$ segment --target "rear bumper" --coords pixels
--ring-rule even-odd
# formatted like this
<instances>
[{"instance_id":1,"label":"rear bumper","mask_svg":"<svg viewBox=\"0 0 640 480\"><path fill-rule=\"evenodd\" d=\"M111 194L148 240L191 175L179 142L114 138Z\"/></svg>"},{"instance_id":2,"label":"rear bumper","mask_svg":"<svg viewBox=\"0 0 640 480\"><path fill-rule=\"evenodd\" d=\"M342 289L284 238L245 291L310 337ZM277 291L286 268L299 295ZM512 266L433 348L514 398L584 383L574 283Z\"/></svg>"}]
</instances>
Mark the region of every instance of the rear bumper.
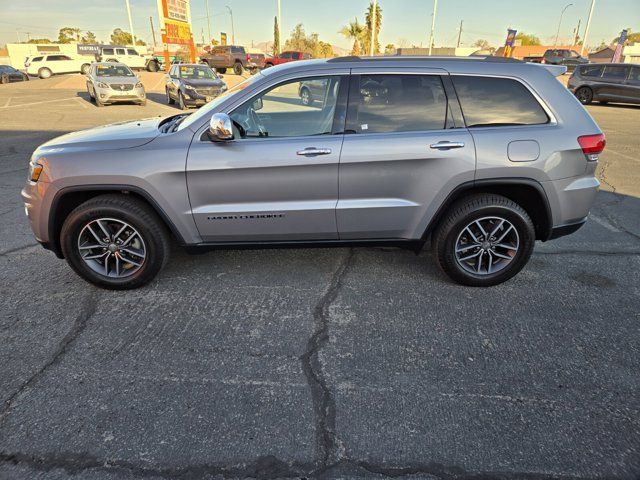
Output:
<instances>
[{"instance_id":1,"label":"rear bumper","mask_svg":"<svg viewBox=\"0 0 640 480\"><path fill-rule=\"evenodd\" d=\"M548 240L551 240L565 236L573 233L580 229L586 222L587 218L586 218L574 223L553 227L550 234Z\"/></svg>"}]
</instances>

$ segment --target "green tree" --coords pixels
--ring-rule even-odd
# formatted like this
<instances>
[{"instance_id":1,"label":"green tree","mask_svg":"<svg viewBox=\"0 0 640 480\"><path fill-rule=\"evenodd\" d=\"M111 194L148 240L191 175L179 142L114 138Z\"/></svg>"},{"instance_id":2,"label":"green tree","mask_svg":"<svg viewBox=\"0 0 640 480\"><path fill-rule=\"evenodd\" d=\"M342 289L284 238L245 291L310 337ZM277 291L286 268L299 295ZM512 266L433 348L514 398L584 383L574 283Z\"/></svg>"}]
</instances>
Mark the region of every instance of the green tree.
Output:
<instances>
[{"instance_id":1,"label":"green tree","mask_svg":"<svg viewBox=\"0 0 640 480\"><path fill-rule=\"evenodd\" d=\"M329 43L321 41L320 40L319 45L318 57L327 58L332 58L336 55L335 54L333 50L333 46Z\"/></svg>"},{"instance_id":2,"label":"green tree","mask_svg":"<svg viewBox=\"0 0 640 480\"><path fill-rule=\"evenodd\" d=\"M387 55L394 55L396 52L396 47L395 45L390 43L385 46L385 49L384 54Z\"/></svg>"},{"instance_id":3,"label":"green tree","mask_svg":"<svg viewBox=\"0 0 640 480\"><path fill-rule=\"evenodd\" d=\"M313 33L309 35L306 34L304 29L303 24L298 24L293 30L289 39L285 43L285 50L301 51L309 54L316 58L329 56L333 56L333 47L328 43L320 41L317 33Z\"/></svg>"},{"instance_id":4,"label":"green tree","mask_svg":"<svg viewBox=\"0 0 640 480\"><path fill-rule=\"evenodd\" d=\"M472 46L476 47L481 50L487 50L491 49L491 45L490 44L487 40L483 39L478 39Z\"/></svg>"},{"instance_id":5,"label":"green tree","mask_svg":"<svg viewBox=\"0 0 640 480\"><path fill-rule=\"evenodd\" d=\"M59 30L58 41L60 43L67 44L75 41L79 41L79 38L81 30L79 28L71 27L64 27Z\"/></svg>"},{"instance_id":6,"label":"green tree","mask_svg":"<svg viewBox=\"0 0 640 480\"><path fill-rule=\"evenodd\" d=\"M117 45L128 45L132 44L133 40L132 36L130 33L123 30L119 28L115 28L113 32L110 37L112 44ZM136 39L136 45L146 45L146 43L140 39Z\"/></svg>"},{"instance_id":7,"label":"green tree","mask_svg":"<svg viewBox=\"0 0 640 480\"><path fill-rule=\"evenodd\" d=\"M34 39L30 39L27 43L32 44L49 44L53 42L50 39L46 38L32 38Z\"/></svg>"},{"instance_id":8,"label":"green tree","mask_svg":"<svg viewBox=\"0 0 640 480\"><path fill-rule=\"evenodd\" d=\"M637 42L640 42L640 32L635 32L637 33L630 33L628 34L624 44L626 45L630 45ZM618 35L617 37L613 39L612 44L616 46L620 38Z\"/></svg>"},{"instance_id":9,"label":"green tree","mask_svg":"<svg viewBox=\"0 0 640 480\"><path fill-rule=\"evenodd\" d=\"M517 40L521 40L521 45L526 46L532 46L541 45L541 41L540 41L539 37L536 36L532 34L527 34L523 32L517 34L515 38Z\"/></svg>"},{"instance_id":10,"label":"green tree","mask_svg":"<svg viewBox=\"0 0 640 480\"><path fill-rule=\"evenodd\" d=\"M280 53L280 47L281 49L280 40L280 34L279 30L278 19L276 15L274 18L274 37L273 48L272 52L274 56Z\"/></svg>"},{"instance_id":11,"label":"green tree","mask_svg":"<svg viewBox=\"0 0 640 480\"><path fill-rule=\"evenodd\" d=\"M371 2L365 14L365 29L362 35L362 48L365 54L369 54L370 52L371 37L373 17L373 2ZM374 55L380 53L381 51L380 45L378 39L382 23L382 10L379 4L376 4L376 13L374 35Z\"/></svg>"},{"instance_id":12,"label":"green tree","mask_svg":"<svg viewBox=\"0 0 640 480\"><path fill-rule=\"evenodd\" d=\"M365 31L365 27L358 22L357 18L352 22L351 22L346 26L342 28L339 32L341 34L346 38L354 41L352 50L350 54L356 56L360 55L361 49L361 43L363 35Z\"/></svg>"},{"instance_id":13,"label":"green tree","mask_svg":"<svg viewBox=\"0 0 640 480\"><path fill-rule=\"evenodd\" d=\"M97 39L94 33L90 31L87 31L85 35L81 38L82 43L93 44L98 43Z\"/></svg>"}]
</instances>

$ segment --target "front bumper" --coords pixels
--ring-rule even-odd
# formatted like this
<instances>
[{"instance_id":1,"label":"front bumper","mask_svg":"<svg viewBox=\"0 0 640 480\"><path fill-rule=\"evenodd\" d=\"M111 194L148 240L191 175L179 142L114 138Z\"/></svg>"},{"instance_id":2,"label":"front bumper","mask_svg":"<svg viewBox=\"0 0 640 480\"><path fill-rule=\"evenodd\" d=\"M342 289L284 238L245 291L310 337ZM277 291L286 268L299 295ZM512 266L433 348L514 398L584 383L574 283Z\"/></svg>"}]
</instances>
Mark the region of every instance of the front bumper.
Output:
<instances>
[{"instance_id":1,"label":"front bumper","mask_svg":"<svg viewBox=\"0 0 640 480\"><path fill-rule=\"evenodd\" d=\"M96 94L101 102L107 104L123 102L132 102L141 103L146 100L146 94L144 88L140 87L129 90L115 90L111 88L106 89L104 88L96 88Z\"/></svg>"},{"instance_id":2,"label":"front bumper","mask_svg":"<svg viewBox=\"0 0 640 480\"><path fill-rule=\"evenodd\" d=\"M222 90L219 90L208 93L202 93L196 90L185 89L183 91L184 100L187 105L203 105L211 101L221 94Z\"/></svg>"}]
</instances>

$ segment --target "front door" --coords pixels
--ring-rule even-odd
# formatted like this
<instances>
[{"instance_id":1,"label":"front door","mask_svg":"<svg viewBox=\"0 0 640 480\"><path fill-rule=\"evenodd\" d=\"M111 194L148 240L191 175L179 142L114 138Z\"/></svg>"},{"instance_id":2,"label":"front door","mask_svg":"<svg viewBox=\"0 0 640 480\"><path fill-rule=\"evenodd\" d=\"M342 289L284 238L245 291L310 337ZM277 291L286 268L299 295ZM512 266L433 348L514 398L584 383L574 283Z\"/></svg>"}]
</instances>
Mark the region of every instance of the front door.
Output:
<instances>
[{"instance_id":1,"label":"front door","mask_svg":"<svg viewBox=\"0 0 640 480\"><path fill-rule=\"evenodd\" d=\"M622 65L606 65L602 79L602 83L599 87L599 95L605 99L613 101L624 101L626 95L625 88L625 81L629 73L630 67Z\"/></svg>"},{"instance_id":2,"label":"front door","mask_svg":"<svg viewBox=\"0 0 640 480\"><path fill-rule=\"evenodd\" d=\"M454 112L454 98L446 93L443 78L448 80L446 71L438 69L395 69L384 69L354 69L349 96L347 125L340 166L340 196L336 213L340 239L419 239L426 227L426 223L446 194L453 186L474 179L475 155L473 139L462 123L459 105Z\"/></svg>"},{"instance_id":3,"label":"front door","mask_svg":"<svg viewBox=\"0 0 640 480\"><path fill-rule=\"evenodd\" d=\"M307 79L294 79L270 86L229 112L234 124L234 140L222 143L211 142L206 136L196 135L188 153L187 168L188 189L196 225L205 242L245 241L288 241L312 239L337 239L335 209L338 198L338 166L343 137L338 118L344 123L344 102L337 102L338 98L346 95L346 80L337 76L325 76L327 88L323 100L304 105L300 97L301 86Z\"/></svg>"}]
</instances>

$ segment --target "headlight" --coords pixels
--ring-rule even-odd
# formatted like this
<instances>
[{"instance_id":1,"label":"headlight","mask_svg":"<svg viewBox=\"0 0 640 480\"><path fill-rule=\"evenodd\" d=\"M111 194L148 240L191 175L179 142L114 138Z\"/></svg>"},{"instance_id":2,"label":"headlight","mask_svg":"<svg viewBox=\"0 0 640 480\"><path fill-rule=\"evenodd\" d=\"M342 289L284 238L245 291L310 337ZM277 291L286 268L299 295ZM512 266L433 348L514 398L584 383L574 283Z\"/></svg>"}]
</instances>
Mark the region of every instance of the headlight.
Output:
<instances>
[{"instance_id":1,"label":"headlight","mask_svg":"<svg viewBox=\"0 0 640 480\"><path fill-rule=\"evenodd\" d=\"M195 90L195 88L193 86L189 85L185 85L185 89L192 90L196 91Z\"/></svg>"},{"instance_id":2,"label":"headlight","mask_svg":"<svg viewBox=\"0 0 640 480\"><path fill-rule=\"evenodd\" d=\"M135 86L135 88L143 88L143 84L140 82L138 82Z\"/></svg>"},{"instance_id":3,"label":"headlight","mask_svg":"<svg viewBox=\"0 0 640 480\"><path fill-rule=\"evenodd\" d=\"M223 84L221 88L222 93L223 92L227 90L228 88L226 84Z\"/></svg>"},{"instance_id":4,"label":"headlight","mask_svg":"<svg viewBox=\"0 0 640 480\"><path fill-rule=\"evenodd\" d=\"M106 89L110 87L106 84L102 82L98 82L97 85L100 88L104 88Z\"/></svg>"},{"instance_id":5,"label":"headlight","mask_svg":"<svg viewBox=\"0 0 640 480\"><path fill-rule=\"evenodd\" d=\"M32 161L30 161L29 164L29 177L28 177L31 182L37 182L39 179L43 169L43 166L39 164Z\"/></svg>"}]
</instances>

